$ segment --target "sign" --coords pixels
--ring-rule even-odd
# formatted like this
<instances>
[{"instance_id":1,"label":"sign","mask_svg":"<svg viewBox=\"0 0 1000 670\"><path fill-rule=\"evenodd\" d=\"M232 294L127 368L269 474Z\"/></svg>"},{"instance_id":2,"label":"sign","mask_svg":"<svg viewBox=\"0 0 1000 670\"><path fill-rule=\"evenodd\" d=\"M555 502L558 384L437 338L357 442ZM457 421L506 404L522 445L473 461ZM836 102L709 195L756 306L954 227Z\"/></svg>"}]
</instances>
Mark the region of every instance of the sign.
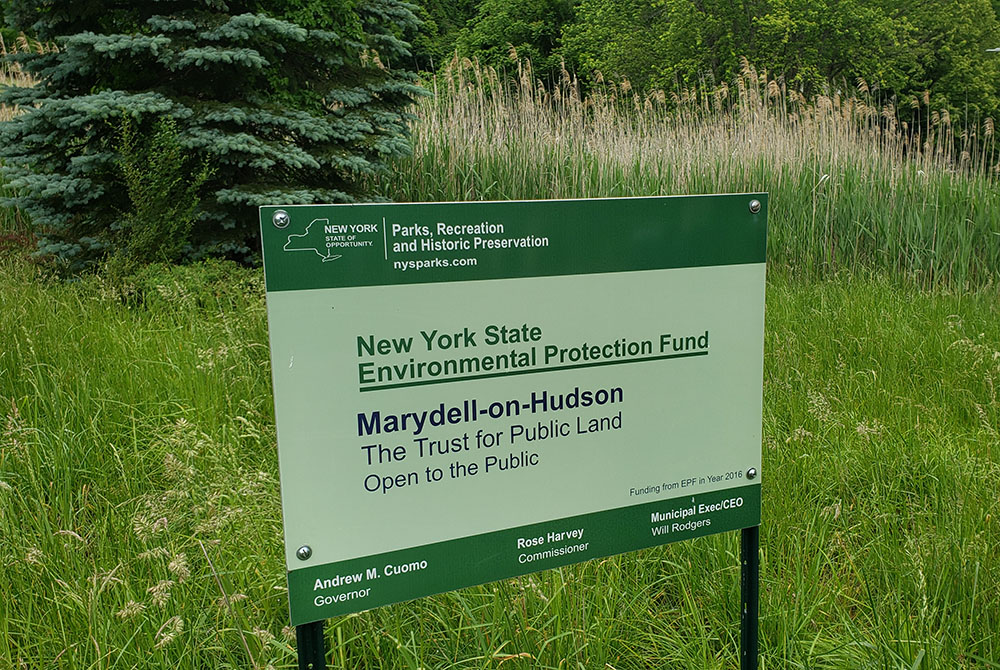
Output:
<instances>
[{"instance_id":1,"label":"sign","mask_svg":"<svg viewBox=\"0 0 1000 670\"><path fill-rule=\"evenodd\" d=\"M291 616L294 625L548 568L759 524L766 194L588 200L262 207L261 217Z\"/></svg>"}]
</instances>

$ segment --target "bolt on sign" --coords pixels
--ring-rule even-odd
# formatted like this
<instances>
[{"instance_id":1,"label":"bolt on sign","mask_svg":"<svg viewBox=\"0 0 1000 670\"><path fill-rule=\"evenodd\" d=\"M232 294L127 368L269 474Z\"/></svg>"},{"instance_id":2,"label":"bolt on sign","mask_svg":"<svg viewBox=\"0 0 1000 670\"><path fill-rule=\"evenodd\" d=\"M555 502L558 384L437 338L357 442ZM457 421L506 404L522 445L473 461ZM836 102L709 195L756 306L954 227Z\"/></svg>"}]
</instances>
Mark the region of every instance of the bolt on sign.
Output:
<instances>
[{"instance_id":1,"label":"bolt on sign","mask_svg":"<svg viewBox=\"0 0 1000 670\"><path fill-rule=\"evenodd\" d=\"M261 218L291 618L296 625L494 580L714 533L756 526L760 520L761 422L767 195L756 194L584 200L262 207Z\"/></svg>"}]
</instances>

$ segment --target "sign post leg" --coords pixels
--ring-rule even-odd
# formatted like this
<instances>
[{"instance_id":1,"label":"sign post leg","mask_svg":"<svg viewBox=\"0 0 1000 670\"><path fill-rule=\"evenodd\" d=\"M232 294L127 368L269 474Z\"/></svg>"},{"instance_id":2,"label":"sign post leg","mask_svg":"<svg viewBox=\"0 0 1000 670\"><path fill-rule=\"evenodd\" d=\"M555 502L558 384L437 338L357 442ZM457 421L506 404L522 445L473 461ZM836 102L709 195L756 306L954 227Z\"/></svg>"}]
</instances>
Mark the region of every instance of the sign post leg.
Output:
<instances>
[{"instance_id":1,"label":"sign post leg","mask_svg":"<svg viewBox=\"0 0 1000 670\"><path fill-rule=\"evenodd\" d=\"M327 670L325 658L325 644L323 634L324 622L323 620L296 626L296 632L298 659L298 670Z\"/></svg>"},{"instance_id":2,"label":"sign post leg","mask_svg":"<svg viewBox=\"0 0 1000 670\"><path fill-rule=\"evenodd\" d=\"M758 624L759 602L759 525L741 530L741 603L740 670L758 670Z\"/></svg>"}]
</instances>

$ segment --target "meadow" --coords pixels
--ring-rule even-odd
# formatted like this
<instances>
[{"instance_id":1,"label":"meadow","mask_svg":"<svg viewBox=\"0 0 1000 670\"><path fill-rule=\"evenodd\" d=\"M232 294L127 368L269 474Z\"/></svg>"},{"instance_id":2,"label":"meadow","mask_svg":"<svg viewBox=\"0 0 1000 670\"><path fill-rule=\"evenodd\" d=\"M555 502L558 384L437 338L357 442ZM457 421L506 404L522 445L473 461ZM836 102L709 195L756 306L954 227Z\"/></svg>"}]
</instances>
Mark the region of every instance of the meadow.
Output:
<instances>
[{"instance_id":1,"label":"meadow","mask_svg":"<svg viewBox=\"0 0 1000 670\"><path fill-rule=\"evenodd\" d=\"M764 190L771 192L765 349L761 617L761 668L1000 669L1000 302L997 289L999 213L991 133L964 139L926 109L927 145L913 148L896 113L883 115L872 93L804 101L750 70L726 93L678 95L678 105L633 95L616 84L584 99L570 87L541 92L525 74L519 86L505 86L487 70L461 65L420 108L412 158L398 163L378 187L397 200L459 200ZM59 668L295 668L294 633L287 625L279 492L262 273L219 261L184 267L151 266L124 282L99 275L63 282L30 258L16 238L0 252L0 669ZM333 668L734 668L738 666L738 538L735 532L529 575L331 620L326 629ZM4 231L26 233L26 225L9 213Z\"/></svg>"}]
</instances>

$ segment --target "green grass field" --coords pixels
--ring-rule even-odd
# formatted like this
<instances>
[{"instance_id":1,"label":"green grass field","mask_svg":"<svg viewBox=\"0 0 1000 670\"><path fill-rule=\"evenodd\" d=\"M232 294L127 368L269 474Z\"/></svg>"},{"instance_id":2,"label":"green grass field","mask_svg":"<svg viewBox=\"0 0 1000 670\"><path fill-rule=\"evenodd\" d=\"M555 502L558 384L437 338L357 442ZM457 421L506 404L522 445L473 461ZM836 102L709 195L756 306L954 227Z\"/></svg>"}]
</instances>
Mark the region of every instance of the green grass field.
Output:
<instances>
[{"instance_id":1,"label":"green grass field","mask_svg":"<svg viewBox=\"0 0 1000 670\"><path fill-rule=\"evenodd\" d=\"M765 190L771 192L764 398L761 669L987 670L1000 667L1000 194L997 188L993 126L960 136L938 112L923 109L925 144L918 147L872 96L804 99L748 69L730 92L684 92L675 107L612 87L583 101L566 87L545 93L526 75L519 84L501 86L494 73L468 66L440 85L451 89L421 107L413 158L397 162L376 186L396 200L516 199ZM0 210L0 670L195 670L293 668L296 656L287 614L277 464L262 273L222 263L145 270L124 284L96 276L58 281L24 256L32 226L14 212ZM738 536L730 533L498 582L333 620L326 627L333 668L732 669L738 667Z\"/></svg>"},{"instance_id":2,"label":"green grass field","mask_svg":"<svg viewBox=\"0 0 1000 670\"><path fill-rule=\"evenodd\" d=\"M124 288L93 277L69 284L44 277L35 266L7 252L0 259L0 585L0 668L294 668L294 645L287 624L277 467L261 272L218 263L170 270L155 267ZM856 276L806 282L776 267L768 284L764 407L761 627L762 668L1000 668L1000 303L995 289L929 293L890 279ZM526 576L329 621L329 658L334 668L736 668L738 644L738 536L732 533Z\"/></svg>"}]
</instances>

